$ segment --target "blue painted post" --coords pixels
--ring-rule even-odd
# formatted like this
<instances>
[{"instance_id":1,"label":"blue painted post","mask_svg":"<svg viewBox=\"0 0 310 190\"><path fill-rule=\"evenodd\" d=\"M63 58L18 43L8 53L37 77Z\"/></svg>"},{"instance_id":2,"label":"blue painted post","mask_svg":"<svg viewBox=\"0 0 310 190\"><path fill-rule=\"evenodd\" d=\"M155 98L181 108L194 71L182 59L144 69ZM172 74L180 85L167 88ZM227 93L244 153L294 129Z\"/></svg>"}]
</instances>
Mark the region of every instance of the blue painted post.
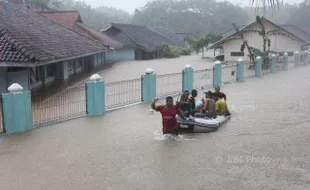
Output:
<instances>
[{"instance_id":1,"label":"blue painted post","mask_svg":"<svg viewBox=\"0 0 310 190\"><path fill-rule=\"evenodd\" d=\"M288 54L286 51L284 54L284 70L286 70L287 72L288 68Z\"/></svg>"},{"instance_id":2,"label":"blue painted post","mask_svg":"<svg viewBox=\"0 0 310 190\"><path fill-rule=\"evenodd\" d=\"M105 113L105 85L104 81L102 81L100 76L97 74L95 74L90 77L90 79L91 81L86 83L86 105L87 114L90 115L101 115Z\"/></svg>"},{"instance_id":3,"label":"blue painted post","mask_svg":"<svg viewBox=\"0 0 310 190\"><path fill-rule=\"evenodd\" d=\"M256 59L255 74L256 77L261 77L262 67L262 61L260 56L257 56Z\"/></svg>"},{"instance_id":4,"label":"blue painted post","mask_svg":"<svg viewBox=\"0 0 310 190\"><path fill-rule=\"evenodd\" d=\"M299 66L300 59L300 55L298 51L297 50L294 54L294 66L295 68Z\"/></svg>"},{"instance_id":5,"label":"blue painted post","mask_svg":"<svg viewBox=\"0 0 310 190\"><path fill-rule=\"evenodd\" d=\"M274 54L272 54L271 59L271 72L274 73L276 72L276 70L277 56Z\"/></svg>"},{"instance_id":6,"label":"blue painted post","mask_svg":"<svg viewBox=\"0 0 310 190\"><path fill-rule=\"evenodd\" d=\"M307 50L306 49L304 56L304 64L307 65L309 64L309 54Z\"/></svg>"},{"instance_id":7,"label":"blue painted post","mask_svg":"<svg viewBox=\"0 0 310 190\"><path fill-rule=\"evenodd\" d=\"M185 65L185 67L183 71L183 91L187 90L189 91L193 90L193 84L194 80L193 69L192 69L190 64L186 64L188 65Z\"/></svg>"},{"instance_id":8,"label":"blue painted post","mask_svg":"<svg viewBox=\"0 0 310 190\"><path fill-rule=\"evenodd\" d=\"M9 93L6 93L2 94L3 106L3 120L4 128L7 134L11 134L15 133L24 132L26 131L34 128L33 122L31 102L31 94L29 90L27 90L23 91L23 87L16 83L13 83L8 89Z\"/></svg>"},{"instance_id":9,"label":"blue painted post","mask_svg":"<svg viewBox=\"0 0 310 190\"><path fill-rule=\"evenodd\" d=\"M151 103L154 98L156 98L156 74L153 69L149 68L147 69L146 69L145 73L142 78L142 102L145 103Z\"/></svg>"},{"instance_id":10,"label":"blue painted post","mask_svg":"<svg viewBox=\"0 0 310 190\"><path fill-rule=\"evenodd\" d=\"M213 64L215 64L213 68L213 87L215 88L217 86L222 86L222 69L221 62L219 61L217 61Z\"/></svg>"},{"instance_id":11,"label":"blue painted post","mask_svg":"<svg viewBox=\"0 0 310 190\"><path fill-rule=\"evenodd\" d=\"M243 59L241 58L239 59L238 60L237 67L237 71L236 80L239 81L243 81L243 76L244 68Z\"/></svg>"}]
</instances>

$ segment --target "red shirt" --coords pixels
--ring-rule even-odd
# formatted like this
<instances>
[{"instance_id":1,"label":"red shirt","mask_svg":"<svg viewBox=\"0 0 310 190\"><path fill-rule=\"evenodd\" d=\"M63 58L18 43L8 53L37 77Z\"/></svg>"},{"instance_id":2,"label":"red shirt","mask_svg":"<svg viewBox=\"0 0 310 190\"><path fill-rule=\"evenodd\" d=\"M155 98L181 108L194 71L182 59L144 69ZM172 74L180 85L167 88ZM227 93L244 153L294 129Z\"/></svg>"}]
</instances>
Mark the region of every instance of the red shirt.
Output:
<instances>
[{"instance_id":1,"label":"red shirt","mask_svg":"<svg viewBox=\"0 0 310 190\"><path fill-rule=\"evenodd\" d=\"M223 97L226 101L226 96L223 92L219 92L219 94L218 92L219 98L223 99Z\"/></svg>"},{"instance_id":2,"label":"red shirt","mask_svg":"<svg viewBox=\"0 0 310 190\"><path fill-rule=\"evenodd\" d=\"M177 121L176 119L177 109L177 108L174 104L173 107L171 109L167 109L166 106L162 105L158 105L155 110L161 113L162 117L163 131L165 133L170 133L174 128L178 127Z\"/></svg>"}]
</instances>

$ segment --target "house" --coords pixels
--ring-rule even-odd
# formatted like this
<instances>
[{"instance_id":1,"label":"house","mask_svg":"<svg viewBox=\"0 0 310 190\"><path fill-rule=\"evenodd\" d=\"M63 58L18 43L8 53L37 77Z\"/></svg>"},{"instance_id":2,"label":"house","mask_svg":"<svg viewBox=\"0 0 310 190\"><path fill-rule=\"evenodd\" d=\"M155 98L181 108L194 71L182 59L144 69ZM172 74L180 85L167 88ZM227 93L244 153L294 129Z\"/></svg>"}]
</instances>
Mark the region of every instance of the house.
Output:
<instances>
[{"instance_id":1,"label":"house","mask_svg":"<svg viewBox=\"0 0 310 190\"><path fill-rule=\"evenodd\" d=\"M262 21L267 31L276 30L280 31L285 35L275 35L269 37L271 41L270 46L270 50L277 52L282 56L286 51L289 56L289 60L292 61L293 59L293 55L295 51L302 51L309 46L309 42L306 37L300 34L303 32L297 33L296 27L293 31L292 28L278 25L272 22L265 18L263 18ZM211 46L208 47L208 49L220 49L225 61L235 61L240 58L242 58L246 61L251 61L245 49L244 52L240 52L240 48L243 43L243 40L239 38L234 29L231 29L222 34L223 38ZM247 32L243 34L244 40L247 40L248 45L261 50L263 49L263 42L262 38L258 33L254 32ZM259 26L256 21L250 24L239 28L240 31L249 30L259 30Z\"/></svg>"},{"instance_id":2,"label":"house","mask_svg":"<svg viewBox=\"0 0 310 190\"><path fill-rule=\"evenodd\" d=\"M110 38L110 37L91 27L84 24L80 15L78 11L53 11L51 12L41 12L40 14L47 18L48 18L80 34L97 41L102 44L106 47L108 48L107 55L105 55L106 62L125 60L129 59L126 55L126 49L123 49L123 45L119 42Z\"/></svg>"},{"instance_id":3,"label":"house","mask_svg":"<svg viewBox=\"0 0 310 190\"><path fill-rule=\"evenodd\" d=\"M175 46L180 45L181 42L177 42L164 35L163 33L167 33L167 31L162 33L158 31L160 28L155 29L154 27L141 26L137 25L125 24L112 23L110 28L102 32L106 34L112 38L122 43L126 49L126 55L130 58L134 60L139 60L159 58L162 57L162 52L157 47L162 44L175 45Z\"/></svg>"},{"instance_id":4,"label":"house","mask_svg":"<svg viewBox=\"0 0 310 190\"><path fill-rule=\"evenodd\" d=\"M104 56L106 52L106 48L101 44L84 36L70 30L51 20L46 18L22 5L18 5L10 3L0 2L0 13L1 17L0 28L0 93L6 92L6 90L11 84L16 82L22 85L26 89L35 90L45 88L52 84L56 83L61 84L83 73L90 73L96 66L100 66L104 61Z\"/></svg>"},{"instance_id":5,"label":"house","mask_svg":"<svg viewBox=\"0 0 310 190\"><path fill-rule=\"evenodd\" d=\"M192 33L187 33L183 32L185 33L174 33L177 35L181 38L182 38L183 42L184 42L186 47L190 47L190 45L187 40L188 39L193 39L195 40L199 38L196 34Z\"/></svg>"}]
</instances>

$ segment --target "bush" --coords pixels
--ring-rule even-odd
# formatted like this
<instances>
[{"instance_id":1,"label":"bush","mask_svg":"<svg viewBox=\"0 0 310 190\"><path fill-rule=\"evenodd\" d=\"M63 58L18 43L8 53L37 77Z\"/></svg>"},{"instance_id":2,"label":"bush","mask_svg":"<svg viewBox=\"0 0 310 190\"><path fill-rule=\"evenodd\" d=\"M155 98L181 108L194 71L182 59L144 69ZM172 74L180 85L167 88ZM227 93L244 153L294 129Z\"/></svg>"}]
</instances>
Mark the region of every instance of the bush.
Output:
<instances>
[{"instance_id":1,"label":"bush","mask_svg":"<svg viewBox=\"0 0 310 190\"><path fill-rule=\"evenodd\" d=\"M182 55L190 55L192 51L190 48L184 48L177 46L171 46L167 44L162 44L164 45L159 46L159 51L160 49L163 53L163 56L167 58L173 58L180 57Z\"/></svg>"}]
</instances>

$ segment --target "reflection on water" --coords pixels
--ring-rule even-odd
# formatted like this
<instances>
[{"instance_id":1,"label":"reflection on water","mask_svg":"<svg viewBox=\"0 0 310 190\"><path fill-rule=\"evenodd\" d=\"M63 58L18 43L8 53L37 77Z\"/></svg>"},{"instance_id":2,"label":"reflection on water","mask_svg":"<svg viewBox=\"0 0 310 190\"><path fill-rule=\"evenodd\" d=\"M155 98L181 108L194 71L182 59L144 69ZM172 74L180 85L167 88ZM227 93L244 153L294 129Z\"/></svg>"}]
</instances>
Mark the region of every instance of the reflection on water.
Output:
<instances>
[{"instance_id":1,"label":"reflection on water","mask_svg":"<svg viewBox=\"0 0 310 190\"><path fill-rule=\"evenodd\" d=\"M37 129L26 133L10 136L0 137L0 161L1 183L0 189L72 189L76 190L95 189L132 189L136 190L155 189L310 189L309 145L310 127L309 115L310 111L310 66L291 71L267 75L261 78L254 78L242 83L228 84L221 89L228 95L228 105L232 113L232 118L215 132L209 133L181 134L176 138L162 135L162 119L159 112L149 113L150 105L143 104L107 113L103 116L93 117L87 117ZM252 156L259 159L265 157L274 161L266 163L237 162L242 160L235 159L235 162L229 162L227 158L245 158Z\"/></svg>"}]
</instances>

